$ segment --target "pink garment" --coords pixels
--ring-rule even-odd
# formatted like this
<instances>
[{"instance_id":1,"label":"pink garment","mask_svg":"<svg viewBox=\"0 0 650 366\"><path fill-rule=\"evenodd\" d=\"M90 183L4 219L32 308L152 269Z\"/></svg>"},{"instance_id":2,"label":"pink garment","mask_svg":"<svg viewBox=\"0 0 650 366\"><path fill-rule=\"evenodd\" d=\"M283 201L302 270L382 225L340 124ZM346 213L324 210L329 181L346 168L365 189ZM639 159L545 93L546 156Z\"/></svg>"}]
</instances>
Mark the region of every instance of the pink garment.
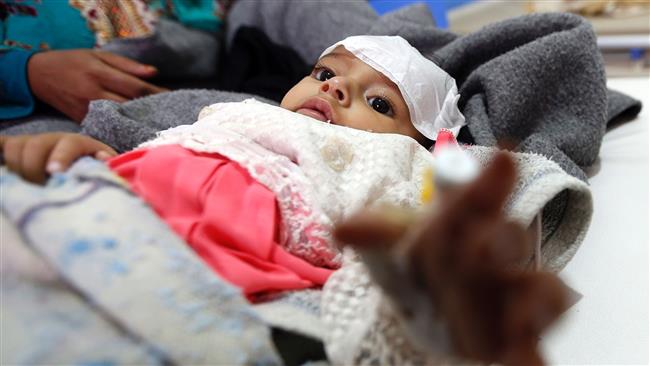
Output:
<instances>
[{"instance_id":1,"label":"pink garment","mask_svg":"<svg viewBox=\"0 0 650 366\"><path fill-rule=\"evenodd\" d=\"M109 160L109 167L130 183L131 189L150 205L171 228L192 247L201 258L223 278L241 288L247 296L273 291L301 289L324 284L333 270L317 267L285 251L278 243L278 234L281 221L274 194L251 177L245 169L227 158L215 153L200 153L175 145L168 145L147 149L140 149L123 154Z\"/></svg>"}]
</instances>

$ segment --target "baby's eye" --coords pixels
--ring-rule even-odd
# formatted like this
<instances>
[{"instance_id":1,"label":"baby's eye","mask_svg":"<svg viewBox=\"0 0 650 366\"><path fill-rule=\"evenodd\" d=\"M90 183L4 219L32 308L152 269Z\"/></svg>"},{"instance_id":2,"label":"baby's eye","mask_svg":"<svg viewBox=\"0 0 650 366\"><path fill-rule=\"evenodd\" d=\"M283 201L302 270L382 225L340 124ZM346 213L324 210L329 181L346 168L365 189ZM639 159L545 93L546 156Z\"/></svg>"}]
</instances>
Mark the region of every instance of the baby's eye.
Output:
<instances>
[{"instance_id":1,"label":"baby's eye","mask_svg":"<svg viewBox=\"0 0 650 366\"><path fill-rule=\"evenodd\" d=\"M332 71L326 68L318 68L314 70L312 74L314 78L322 82L332 78L336 76Z\"/></svg>"},{"instance_id":2,"label":"baby's eye","mask_svg":"<svg viewBox=\"0 0 650 366\"><path fill-rule=\"evenodd\" d=\"M376 111L382 114L390 115L394 114L391 106L389 102L386 100L380 97L372 97L368 99L368 104Z\"/></svg>"}]
</instances>

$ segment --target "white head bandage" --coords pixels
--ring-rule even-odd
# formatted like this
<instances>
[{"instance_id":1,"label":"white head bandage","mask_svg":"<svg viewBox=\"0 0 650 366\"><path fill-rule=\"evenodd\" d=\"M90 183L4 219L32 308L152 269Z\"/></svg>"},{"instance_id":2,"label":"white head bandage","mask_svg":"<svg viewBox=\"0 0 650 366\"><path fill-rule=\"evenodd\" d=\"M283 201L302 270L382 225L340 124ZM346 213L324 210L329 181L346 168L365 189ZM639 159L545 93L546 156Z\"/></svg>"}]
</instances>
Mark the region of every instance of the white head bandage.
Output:
<instances>
[{"instance_id":1,"label":"white head bandage","mask_svg":"<svg viewBox=\"0 0 650 366\"><path fill-rule=\"evenodd\" d=\"M435 140L439 128L447 128L457 135L459 130L465 123L465 119L457 106L457 102L460 96L454 79L437 65L423 56L403 38L398 36L351 36L329 47L321 54L320 58L330 53L338 46L342 46L356 57L384 75L397 85L407 105L412 123L417 130L430 140Z\"/></svg>"}]
</instances>

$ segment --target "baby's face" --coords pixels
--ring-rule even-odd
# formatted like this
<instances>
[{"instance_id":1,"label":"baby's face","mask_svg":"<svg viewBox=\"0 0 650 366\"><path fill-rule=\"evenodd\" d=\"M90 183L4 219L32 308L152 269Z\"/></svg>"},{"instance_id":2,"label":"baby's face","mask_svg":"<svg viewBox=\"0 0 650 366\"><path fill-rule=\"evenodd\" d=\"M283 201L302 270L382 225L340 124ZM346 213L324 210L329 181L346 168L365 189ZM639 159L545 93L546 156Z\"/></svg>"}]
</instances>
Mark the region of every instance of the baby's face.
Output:
<instances>
[{"instance_id":1,"label":"baby's face","mask_svg":"<svg viewBox=\"0 0 650 366\"><path fill-rule=\"evenodd\" d=\"M397 86L382 74L360 60L342 47L338 47L331 53L320 59L310 75L304 78L285 95L281 103L283 108L326 122L372 132L404 134L421 142L425 139L414 127L411 122L408 108Z\"/></svg>"}]
</instances>

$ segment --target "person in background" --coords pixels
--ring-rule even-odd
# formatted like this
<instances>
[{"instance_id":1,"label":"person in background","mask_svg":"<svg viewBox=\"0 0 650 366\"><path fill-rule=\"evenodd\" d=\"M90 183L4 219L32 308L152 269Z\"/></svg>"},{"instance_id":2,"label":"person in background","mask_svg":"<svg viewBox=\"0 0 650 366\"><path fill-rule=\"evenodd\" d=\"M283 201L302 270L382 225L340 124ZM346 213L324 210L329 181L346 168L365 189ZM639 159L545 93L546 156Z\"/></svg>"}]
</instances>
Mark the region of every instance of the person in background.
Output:
<instances>
[{"instance_id":1,"label":"person in background","mask_svg":"<svg viewBox=\"0 0 650 366\"><path fill-rule=\"evenodd\" d=\"M189 2L177 0L91 1L72 0L68 2L29 0L25 1L0 1L0 121L0 130L10 125L9 121L27 117L33 114L39 102L47 104L77 123L81 122L87 112L90 101L97 99L107 99L120 102L167 90L150 80L161 75L165 65L155 64L175 57L187 60L192 55L160 55L161 47L152 55L145 54L151 50L150 44L137 44L138 40L157 37L161 29L187 37L187 47L162 47L162 52L179 53L198 48L188 46L193 42L213 42L222 25L225 14L230 4L229 0ZM216 60L216 48L205 47L206 52L214 52L215 58L207 58L206 63ZM129 47L113 46L120 43L133 45ZM122 56L114 51L126 50Z\"/></svg>"}]
</instances>

